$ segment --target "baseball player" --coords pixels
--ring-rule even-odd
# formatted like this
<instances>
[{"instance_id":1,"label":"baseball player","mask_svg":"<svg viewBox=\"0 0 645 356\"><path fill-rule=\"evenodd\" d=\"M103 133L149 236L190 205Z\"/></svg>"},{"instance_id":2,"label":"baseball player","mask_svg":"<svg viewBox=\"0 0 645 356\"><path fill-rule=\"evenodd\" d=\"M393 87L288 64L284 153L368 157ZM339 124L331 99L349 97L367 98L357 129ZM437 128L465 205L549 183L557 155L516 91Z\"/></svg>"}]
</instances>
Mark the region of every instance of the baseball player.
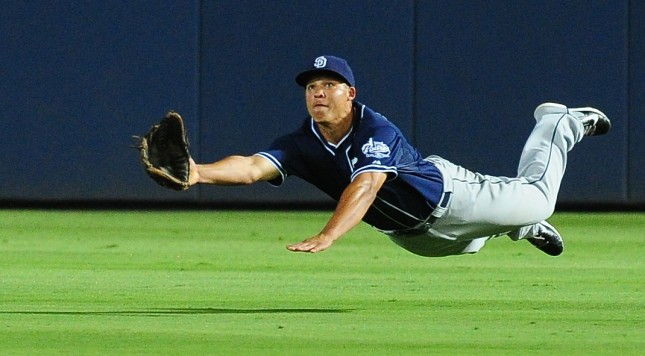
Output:
<instances>
[{"instance_id":1,"label":"baseball player","mask_svg":"<svg viewBox=\"0 0 645 356\"><path fill-rule=\"evenodd\" d=\"M262 180L279 187L289 176L297 176L312 184L338 202L334 213L320 232L300 242L286 246L291 252L322 252L362 220L385 234L396 244L417 255L432 257L477 253L489 238L506 235L513 240L525 240L549 255L556 256L563 252L563 241L557 230L545 221L553 212L567 160L567 153L586 136L606 134L612 125L606 115L594 108L568 108L562 104L546 103L538 106L534 113L536 124L525 145L520 160L517 177L498 177L475 173L438 156L423 157L408 141L397 127L382 115L356 100L357 92L353 71L345 60L334 56L318 56L294 79L304 90L306 105L309 115L296 131L278 138L265 150L250 156L230 156L212 164L196 164L191 158L189 184L203 183L221 185L251 184Z\"/></svg>"}]
</instances>

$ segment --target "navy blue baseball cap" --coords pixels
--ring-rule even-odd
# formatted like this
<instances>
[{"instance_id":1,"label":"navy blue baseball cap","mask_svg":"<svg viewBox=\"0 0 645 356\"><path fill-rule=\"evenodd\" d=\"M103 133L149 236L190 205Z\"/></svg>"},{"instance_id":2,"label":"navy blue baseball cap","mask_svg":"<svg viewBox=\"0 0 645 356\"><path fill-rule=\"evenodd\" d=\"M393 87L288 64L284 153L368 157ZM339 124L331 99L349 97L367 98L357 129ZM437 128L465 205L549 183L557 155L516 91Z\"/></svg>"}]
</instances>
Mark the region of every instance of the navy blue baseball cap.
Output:
<instances>
[{"instance_id":1,"label":"navy blue baseball cap","mask_svg":"<svg viewBox=\"0 0 645 356\"><path fill-rule=\"evenodd\" d=\"M308 65L306 70L297 75L295 79L299 85L305 87L310 79L314 76L320 74L332 74L353 87L355 86L355 82L353 73L346 60L335 56L328 55L324 55L318 57Z\"/></svg>"}]
</instances>

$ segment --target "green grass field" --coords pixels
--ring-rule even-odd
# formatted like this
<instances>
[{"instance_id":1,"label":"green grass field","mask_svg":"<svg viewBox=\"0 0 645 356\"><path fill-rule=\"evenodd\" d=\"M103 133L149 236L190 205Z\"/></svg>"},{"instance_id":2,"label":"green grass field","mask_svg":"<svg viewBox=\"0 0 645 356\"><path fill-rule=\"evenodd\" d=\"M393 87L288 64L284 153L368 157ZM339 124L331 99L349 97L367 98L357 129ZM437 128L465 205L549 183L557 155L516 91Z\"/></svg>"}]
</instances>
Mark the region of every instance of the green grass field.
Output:
<instances>
[{"instance_id":1,"label":"green grass field","mask_svg":"<svg viewBox=\"0 0 645 356\"><path fill-rule=\"evenodd\" d=\"M507 238L494 239L477 255L430 259L412 255L363 224L326 251L316 254L291 253L284 247L318 232L329 216L328 212L168 211L90 211L0 210L0 355L75 354L185 354L294 355L509 354L582 355L597 354L642 355L645 351L645 213L558 213L550 220L565 237L565 254L556 258L547 256L523 241L513 242Z\"/></svg>"}]
</instances>

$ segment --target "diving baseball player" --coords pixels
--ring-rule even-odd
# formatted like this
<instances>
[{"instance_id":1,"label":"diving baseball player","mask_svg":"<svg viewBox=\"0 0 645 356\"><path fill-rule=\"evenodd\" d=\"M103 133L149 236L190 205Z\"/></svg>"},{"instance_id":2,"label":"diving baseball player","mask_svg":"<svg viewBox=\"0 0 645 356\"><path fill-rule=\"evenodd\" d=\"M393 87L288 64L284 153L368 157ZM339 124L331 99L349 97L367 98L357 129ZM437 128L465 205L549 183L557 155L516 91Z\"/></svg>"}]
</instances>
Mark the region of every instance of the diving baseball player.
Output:
<instances>
[{"instance_id":1,"label":"diving baseball player","mask_svg":"<svg viewBox=\"0 0 645 356\"><path fill-rule=\"evenodd\" d=\"M549 255L556 256L563 252L563 241L556 229L545 221L553 212L567 160L567 153L586 136L606 134L610 128L610 121L602 112L593 108L572 109L560 104L546 103L538 106L534 113L536 124L523 149L516 177L498 177L475 173L438 156L423 157L407 140L396 126L382 115L356 100L357 91L353 73L345 59L327 55L317 57L296 78L296 82L303 87L309 115L296 131L276 139L267 149L250 156L230 156L212 164L197 164L191 159L190 184L204 183L222 185L247 184L262 181L278 186L290 176L297 176L314 185L338 202L334 213L319 233L287 247L290 251L315 252L325 250L362 220L385 234L396 244L417 255L432 257L477 253L490 237L506 235L513 240L526 240Z\"/></svg>"}]
</instances>

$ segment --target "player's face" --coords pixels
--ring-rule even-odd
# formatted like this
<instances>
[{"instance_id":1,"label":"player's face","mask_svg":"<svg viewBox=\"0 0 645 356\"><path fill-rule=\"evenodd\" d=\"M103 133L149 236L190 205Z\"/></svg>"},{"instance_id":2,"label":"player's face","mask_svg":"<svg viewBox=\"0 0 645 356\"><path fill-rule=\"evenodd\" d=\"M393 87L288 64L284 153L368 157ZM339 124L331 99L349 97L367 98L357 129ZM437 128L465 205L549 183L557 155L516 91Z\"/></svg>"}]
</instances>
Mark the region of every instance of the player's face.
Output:
<instances>
[{"instance_id":1,"label":"player's face","mask_svg":"<svg viewBox=\"0 0 645 356\"><path fill-rule=\"evenodd\" d=\"M309 81L305 89L306 99L306 103L308 111L316 123L322 124L326 123L331 124L341 121L350 115L352 108L352 102L355 97L356 89L334 78L324 77L315 77Z\"/></svg>"}]
</instances>

